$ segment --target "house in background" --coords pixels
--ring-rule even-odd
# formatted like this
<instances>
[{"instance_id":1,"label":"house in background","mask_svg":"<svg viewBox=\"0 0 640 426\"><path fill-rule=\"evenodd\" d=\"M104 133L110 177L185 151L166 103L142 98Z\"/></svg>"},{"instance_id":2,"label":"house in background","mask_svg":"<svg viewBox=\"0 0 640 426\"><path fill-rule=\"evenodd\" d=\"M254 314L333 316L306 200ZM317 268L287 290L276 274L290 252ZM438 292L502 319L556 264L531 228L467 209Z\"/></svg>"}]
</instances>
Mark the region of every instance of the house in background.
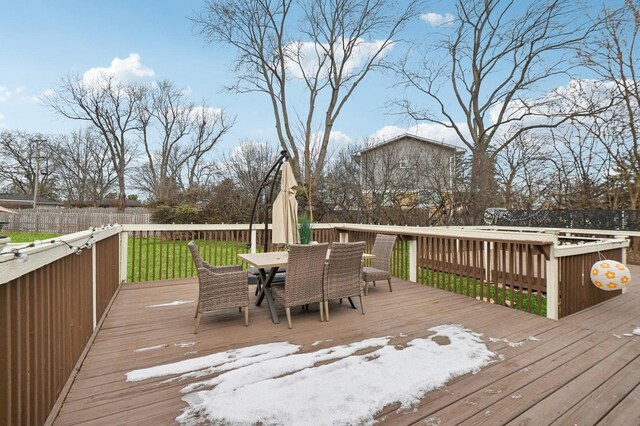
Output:
<instances>
[{"instance_id":1,"label":"house in background","mask_svg":"<svg viewBox=\"0 0 640 426\"><path fill-rule=\"evenodd\" d=\"M374 206L383 206L398 205L404 208L420 207L425 208L441 206L453 191L456 162L456 158L464 154L465 150L456 146L410 134L404 134L363 149L355 156L360 165L360 183L366 199Z\"/></svg>"},{"instance_id":2,"label":"house in background","mask_svg":"<svg viewBox=\"0 0 640 426\"><path fill-rule=\"evenodd\" d=\"M33 196L28 194L8 193L0 193L0 206L11 209L29 209L33 208ZM37 198L37 208L53 208L60 207L62 204L58 202L41 197Z\"/></svg>"}]
</instances>

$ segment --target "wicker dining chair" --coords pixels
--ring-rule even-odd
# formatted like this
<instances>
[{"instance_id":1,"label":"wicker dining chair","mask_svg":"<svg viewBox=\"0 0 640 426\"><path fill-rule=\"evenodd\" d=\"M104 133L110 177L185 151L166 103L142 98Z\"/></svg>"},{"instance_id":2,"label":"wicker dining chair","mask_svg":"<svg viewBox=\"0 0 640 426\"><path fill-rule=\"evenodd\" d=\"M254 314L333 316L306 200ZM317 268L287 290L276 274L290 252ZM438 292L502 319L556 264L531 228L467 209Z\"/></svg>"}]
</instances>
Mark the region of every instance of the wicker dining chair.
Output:
<instances>
[{"instance_id":1,"label":"wicker dining chair","mask_svg":"<svg viewBox=\"0 0 640 426\"><path fill-rule=\"evenodd\" d=\"M201 258L199 251L194 241L190 241L187 245L192 255L192 257L198 271L199 291L195 314L196 322L195 332L197 335L200 319L199 314L218 310L227 309L227 306L222 307L223 304L211 302L211 294L217 292L212 290L208 287L217 286L223 289L230 287L231 300L235 303L240 302L239 304L234 304L231 307L245 308L245 325L248 325L248 294L247 289L248 283L247 274L243 271L241 265L212 266ZM222 274L232 282L241 281L242 285L237 284L230 285L220 283ZM230 299L224 293L225 290L220 290L216 293L226 302ZM203 294L207 295L207 300L202 304ZM207 288L203 290L203 279ZM206 272L202 273L201 270L210 272L210 274ZM243 279L239 280L241 274ZM243 302L246 297L246 303Z\"/></svg>"},{"instance_id":2,"label":"wicker dining chair","mask_svg":"<svg viewBox=\"0 0 640 426\"><path fill-rule=\"evenodd\" d=\"M318 302L320 309L320 319L324 322L323 307L323 279L324 267L328 244L322 244L308 245L294 244L289 246L288 261L285 280L283 285L273 285L271 289L274 299L284 305L287 317L288 327L292 329L290 307L297 306Z\"/></svg>"},{"instance_id":3,"label":"wicker dining chair","mask_svg":"<svg viewBox=\"0 0 640 426\"><path fill-rule=\"evenodd\" d=\"M233 308L244 308L245 326L249 326L249 300L247 275L240 265L236 265L234 271L221 272L216 272L204 267L198 269L199 293L194 334L198 333L199 325L201 318L204 313L213 312Z\"/></svg>"},{"instance_id":4,"label":"wicker dining chair","mask_svg":"<svg viewBox=\"0 0 640 426\"><path fill-rule=\"evenodd\" d=\"M360 300L360 305L363 316L364 314L364 308L362 300L361 274L362 272L362 258L365 248L365 241L360 242L346 243L333 243L328 262L325 268L324 286L325 296L324 308L326 321L329 321L329 300L348 298L358 296Z\"/></svg>"},{"instance_id":5,"label":"wicker dining chair","mask_svg":"<svg viewBox=\"0 0 640 426\"><path fill-rule=\"evenodd\" d=\"M362 279L364 282L364 289L365 295L368 295L368 283L371 282L375 283L376 281L387 280L389 285L390 293L392 290L390 268L391 254L397 237L393 235L377 234L373 245L372 253L375 257L371 261L371 267L364 267L362 273Z\"/></svg>"}]
</instances>

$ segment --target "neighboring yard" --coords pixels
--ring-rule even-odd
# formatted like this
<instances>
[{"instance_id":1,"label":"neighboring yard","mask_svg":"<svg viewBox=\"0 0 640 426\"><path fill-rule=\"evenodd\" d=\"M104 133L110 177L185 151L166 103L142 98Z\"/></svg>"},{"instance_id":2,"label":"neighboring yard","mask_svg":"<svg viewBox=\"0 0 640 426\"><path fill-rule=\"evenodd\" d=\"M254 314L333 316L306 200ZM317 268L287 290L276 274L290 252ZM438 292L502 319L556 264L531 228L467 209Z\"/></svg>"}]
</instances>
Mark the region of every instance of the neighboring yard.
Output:
<instances>
[{"instance_id":1,"label":"neighboring yard","mask_svg":"<svg viewBox=\"0 0 640 426\"><path fill-rule=\"evenodd\" d=\"M40 233L18 232L0 232L0 235L7 236L11 238L11 243L27 243L39 240L46 240L54 238L60 236L60 234L52 233Z\"/></svg>"}]
</instances>

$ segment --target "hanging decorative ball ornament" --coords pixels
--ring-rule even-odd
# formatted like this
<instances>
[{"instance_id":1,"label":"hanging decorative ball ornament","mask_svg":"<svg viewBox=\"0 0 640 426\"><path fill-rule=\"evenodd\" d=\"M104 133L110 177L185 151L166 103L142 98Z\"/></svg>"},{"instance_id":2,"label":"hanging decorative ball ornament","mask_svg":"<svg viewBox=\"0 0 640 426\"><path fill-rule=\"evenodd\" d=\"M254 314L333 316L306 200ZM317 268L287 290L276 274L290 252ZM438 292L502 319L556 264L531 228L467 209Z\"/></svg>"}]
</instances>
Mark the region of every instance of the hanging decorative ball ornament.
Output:
<instances>
[{"instance_id":1,"label":"hanging decorative ball ornament","mask_svg":"<svg viewBox=\"0 0 640 426\"><path fill-rule=\"evenodd\" d=\"M609 291L620 290L626 287L631 282L631 275L629 269L623 264L614 260L602 260L593 264L591 271L591 282L597 287L603 290Z\"/></svg>"}]
</instances>

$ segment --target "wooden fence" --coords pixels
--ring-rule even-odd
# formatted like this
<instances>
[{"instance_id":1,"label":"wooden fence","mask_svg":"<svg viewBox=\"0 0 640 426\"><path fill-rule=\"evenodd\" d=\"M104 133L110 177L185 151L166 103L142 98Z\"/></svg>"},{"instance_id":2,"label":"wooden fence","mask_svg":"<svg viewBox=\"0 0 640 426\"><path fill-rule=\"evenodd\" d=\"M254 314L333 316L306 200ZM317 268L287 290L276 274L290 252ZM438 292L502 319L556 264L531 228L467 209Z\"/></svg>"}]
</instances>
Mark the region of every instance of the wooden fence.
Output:
<instances>
[{"instance_id":1,"label":"wooden fence","mask_svg":"<svg viewBox=\"0 0 640 426\"><path fill-rule=\"evenodd\" d=\"M71 210L65 209L32 209L28 210L19 210L17 214L3 214L0 218L0 222L7 222L0 230L8 232L36 232L65 234L78 232L110 224L141 224L150 223L151 215L145 212L121 213L96 209L75 209Z\"/></svg>"},{"instance_id":2,"label":"wooden fence","mask_svg":"<svg viewBox=\"0 0 640 426\"><path fill-rule=\"evenodd\" d=\"M92 232L83 232L64 237L64 241L21 250L19 258L12 252L0 255L0 338L0 424L13 425L43 424L63 390L108 304L118 287L119 227ZM84 245L90 237L94 243L90 249ZM75 246L85 246L76 256ZM26 253L28 261L20 263Z\"/></svg>"}]
</instances>

